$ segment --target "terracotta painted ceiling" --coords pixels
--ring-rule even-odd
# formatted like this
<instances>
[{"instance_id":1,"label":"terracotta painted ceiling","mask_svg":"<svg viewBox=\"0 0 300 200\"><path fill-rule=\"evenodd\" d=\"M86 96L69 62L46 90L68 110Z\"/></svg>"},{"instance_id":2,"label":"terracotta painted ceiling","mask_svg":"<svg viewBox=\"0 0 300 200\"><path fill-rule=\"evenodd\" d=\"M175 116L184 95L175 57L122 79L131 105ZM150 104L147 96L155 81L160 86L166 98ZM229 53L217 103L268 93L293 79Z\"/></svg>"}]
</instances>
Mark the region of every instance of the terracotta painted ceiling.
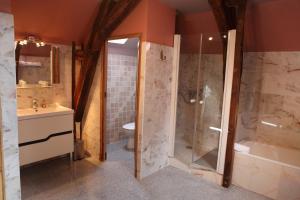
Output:
<instances>
[{"instance_id":1,"label":"terracotta painted ceiling","mask_svg":"<svg viewBox=\"0 0 300 200\"><path fill-rule=\"evenodd\" d=\"M171 7L176 9L183 13L190 13L203 12L211 10L211 8L208 2L208 0L160 0L165 3ZM248 2L253 3L258 3L268 1L273 1L271 0L248 0Z\"/></svg>"},{"instance_id":2,"label":"terracotta painted ceiling","mask_svg":"<svg viewBox=\"0 0 300 200\"><path fill-rule=\"evenodd\" d=\"M160 0L165 3L171 7L176 9L180 11L181 12L185 13L198 12L207 11L211 9L209 4L208 1L209 0Z\"/></svg>"},{"instance_id":3,"label":"terracotta painted ceiling","mask_svg":"<svg viewBox=\"0 0 300 200\"><path fill-rule=\"evenodd\" d=\"M70 44L73 40L80 44L85 40L92 25L93 20L97 12L101 0L11 0L11 13L14 14L16 38L21 39L29 35L33 35L41 38L43 41L57 43Z\"/></svg>"},{"instance_id":4,"label":"terracotta painted ceiling","mask_svg":"<svg viewBox=\"0 0 300 200\"><path fill-rule=\"evenodd\" d=\"M75 41L79 44L84 42L88 36L90 30L101 0L0 0L0 11L10 12L14 15L16 39L22 39L30 35L38 36L42 40L46 42L69 44L73 41ZM199 12L204 12L211 9L210 8L207 0L160 0L169 6L179 10L180 11L189 13L198 11ZM274 1L277 0L249 0L253 2Z\"/></svg>"}]
</instances>

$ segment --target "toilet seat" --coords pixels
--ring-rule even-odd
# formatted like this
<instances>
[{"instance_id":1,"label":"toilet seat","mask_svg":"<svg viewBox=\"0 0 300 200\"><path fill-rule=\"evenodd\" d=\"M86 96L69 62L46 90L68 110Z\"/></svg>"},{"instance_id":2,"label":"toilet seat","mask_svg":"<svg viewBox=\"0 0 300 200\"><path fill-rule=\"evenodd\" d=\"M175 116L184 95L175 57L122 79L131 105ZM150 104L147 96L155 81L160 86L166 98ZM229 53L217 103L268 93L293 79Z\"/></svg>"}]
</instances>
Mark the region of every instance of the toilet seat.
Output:
<instances>
[{"instance_id":1,"label":"toilet seat","mask_svg":"<svg viewBox=\"0 0 300 200\"><path fill-rule=\"evenodd\" d=\"M134 138L135 122L132 122L130 123L125 124L121 127L125 130L126 134L130 137L128 137L128 141L126 146L127 150L132 150L130 151L134 150Z\"/></svg>"}]
</instances>

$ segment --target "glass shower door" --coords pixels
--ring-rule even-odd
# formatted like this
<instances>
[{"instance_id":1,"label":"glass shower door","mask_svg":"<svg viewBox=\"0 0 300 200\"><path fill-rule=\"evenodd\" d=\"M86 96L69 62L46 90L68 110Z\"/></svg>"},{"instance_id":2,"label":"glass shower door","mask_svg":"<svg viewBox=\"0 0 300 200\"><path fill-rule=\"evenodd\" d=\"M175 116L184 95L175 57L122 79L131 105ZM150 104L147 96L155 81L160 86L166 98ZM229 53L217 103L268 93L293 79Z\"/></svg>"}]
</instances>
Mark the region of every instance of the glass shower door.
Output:
<instances>
[{"instance_id":1,"label":"glass shower door","mask_svg":"<svg viewBox=\"0 0 300 200\"><path fill-rule=\"evenodd\" d=\"M176 114L176 121L174 153L174 157L187 166L193 165L193 167L216 171L221 174L223 173L227 140L228 124L232 83L233 64L235 41L235 32L227 35L218 33L212 34L190 35L181 35L181 47L179 67L178 88L178 92ZM227 43L227 47L226 58L223 52Z\"/></svg>"},{"instance_id":2,"label":"glass shower door","mask_svg":"<svg viewBox=\"0 0 300 200\"><path fill-rule=\"evenodd\" d=\"M193 145L192 162L194 166L213 171L217 170L218 160L220 152L219 146L220 147L222 128L221 129L222 121L223 99L224 94L225 72L225 66L223 52L223 43L226 44L227 34L214 33L216 34L203 34L201 43L202 49L200 55L201 60L200 61L198 77L198 90L194 126Z\"/></svg>"},{"instance_id":3,"label":"glass shower door","mask_svg":"<svg viewBox=\"0 0 300 200\"><path fill-rule=\"evenodd\" d=\"M180 52L180 57L178 79L178 81L176 115L175 141L174 144L174 157L187 166L191 166L192 160L193 151L192 149L193 145L194 129L194 119L196 111L196 101L198 93L198 86L199 82L198 80L200 61L201 41L202 35L197 34L193 35L189 35L184 34L181 35Z\"/></svg>"}]
</instances>

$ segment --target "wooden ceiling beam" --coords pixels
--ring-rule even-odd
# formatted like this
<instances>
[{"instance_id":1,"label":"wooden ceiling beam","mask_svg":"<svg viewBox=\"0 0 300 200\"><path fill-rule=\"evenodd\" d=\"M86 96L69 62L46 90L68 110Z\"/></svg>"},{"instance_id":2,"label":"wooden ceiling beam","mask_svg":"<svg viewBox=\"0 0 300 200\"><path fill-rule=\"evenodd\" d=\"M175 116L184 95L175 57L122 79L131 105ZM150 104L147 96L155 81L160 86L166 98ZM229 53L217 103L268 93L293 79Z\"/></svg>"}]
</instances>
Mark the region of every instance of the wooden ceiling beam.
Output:
<instances>
[{"instance_id":1,"label":"wooden ceiling beam","mask_svg":"<svg viewBox=\"0 0 300 200\"><path fill-rule=\"evenodd\" d=\"M98 32L99 27L102 27L105 20L104 20L109 13L111 9L111 5L113 4L113 1L109 0L103 0L100 5L99 8L96 18L94 22L93 27L90 34L86 48L86 50L87 54L90 50L91 51L93 45L97 34Z\"/></svg>"},{"instance_id":2,"label":"wooden ceiling beam","mask_svg":"<svg viewBox=\"0 0 300 200\"><path fill-rule=\"evenodd\" d=\"M227 18L224 8L223 1L219 0L208 0L211 7L217 23L219 31L223 33L227 32L229 29L228 25Z\"/></svg>"},{"instance_id":3,"label":"wooden ceiling beam","mask_svg":"<svg viewBox=\"0 0 300 200\"><path fill-rule=\"evenodd\" d=\"M223 180L223 186L228 187L231 185L233 168L234 156L234 145L236 136L237 126L238 115L239 103L240 89L242 73L243 62L244 32L245 17L247 0L240 0L235 7L236 23L236 40L235 51L234 68L231 99L230 107L229 126L227 142L226 153L224 173Z\"/></svg>"},{"instance_id":4,"label":"wooden ceiling beam","mask_svg":"<svg viewBox=\"0 0 300 200\"><path fill-rule=\"evenodd\" d=\"M94 75L96 73L96 69L101 49L107 39L110 35L117 27L131 12L141 0L121 0L117 1L111 0L102 0L99 8L98 13L94 22L92 30L89 36L88 42L84 52L83 65L82 69L80 73L78 84L76 88L74 96L75 102L75 121L81 122L83 117L88 98L93 81Z\"/></svg>"}]
</instances>

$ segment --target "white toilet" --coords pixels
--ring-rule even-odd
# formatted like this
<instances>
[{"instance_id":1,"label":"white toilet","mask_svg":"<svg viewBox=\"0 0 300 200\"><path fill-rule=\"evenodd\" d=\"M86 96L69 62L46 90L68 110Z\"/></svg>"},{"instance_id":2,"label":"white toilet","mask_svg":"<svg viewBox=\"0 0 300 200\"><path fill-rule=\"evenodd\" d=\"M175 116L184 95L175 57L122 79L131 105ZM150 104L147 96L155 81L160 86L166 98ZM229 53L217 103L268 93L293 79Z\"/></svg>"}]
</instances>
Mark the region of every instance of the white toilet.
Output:
<instances>
[{"instance_id":1,"label":"white toilet","mask_svg":"<svg viewBox=\"0 0 300 200\"><path fill-rule=\"evenodd\" d=\"M125 131L125 133L129 136L127 146L126 146L128 150L134 150L134 140L135 126L135 122L131 122L131 123L124 124L122 127Z\"/></svg>"}]
</instances>

